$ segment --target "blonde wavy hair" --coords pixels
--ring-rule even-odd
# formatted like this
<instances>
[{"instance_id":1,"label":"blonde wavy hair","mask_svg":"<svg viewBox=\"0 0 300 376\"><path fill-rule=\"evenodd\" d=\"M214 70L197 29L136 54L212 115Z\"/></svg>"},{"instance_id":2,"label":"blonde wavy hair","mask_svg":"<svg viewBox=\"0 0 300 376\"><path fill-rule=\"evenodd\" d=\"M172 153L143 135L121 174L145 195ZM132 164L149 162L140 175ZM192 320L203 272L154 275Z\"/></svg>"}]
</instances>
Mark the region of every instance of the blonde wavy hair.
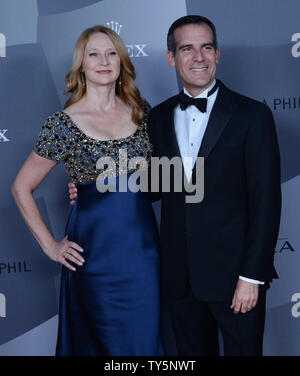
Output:
<instances>
[{"instance_id":1,"label":"blonde wavy hair","mask_svg":"<svg viewBox=\"0 0 300 376\"><path fill-rule=\"evenodd\" d=\"M85 95L86 91L84 74L82 72L82 65L86 46L91 35L98 32L106 34L110 39L114 45L121 60L120 75L118 81L119 83L121 80L121 85L116 84L116 95L118 95L123 102L132 108L132 120L135 124L139 124L143 117L143 112L144 104L139 91L134 82L136 76L134 67L130 59L126 48L123 42L116 32L110 29L101 25L97 25L87 29L81 34L76 43L73 56L73 66L66 76L66 89L63 94L71 93L70 97L65 104L64 108L65 108L77 102Z\"/></svg>"}]
</instances>

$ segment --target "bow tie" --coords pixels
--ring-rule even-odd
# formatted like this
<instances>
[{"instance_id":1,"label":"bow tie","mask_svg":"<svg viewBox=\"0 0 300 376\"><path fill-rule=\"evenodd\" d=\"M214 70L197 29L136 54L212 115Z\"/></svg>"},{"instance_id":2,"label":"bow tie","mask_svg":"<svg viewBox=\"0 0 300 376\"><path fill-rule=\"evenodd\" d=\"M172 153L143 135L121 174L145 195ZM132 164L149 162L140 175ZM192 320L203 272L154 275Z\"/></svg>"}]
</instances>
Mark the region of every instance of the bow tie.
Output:
<instances>
[{"instance_id":1,"label":"bow tie","mask_svg":"<svg viewBox=\"0 0 300 376\"><path fill-rule=\"evenodd\" d=\"M206 113L207 103L207 98L196 98L186 95L182 90L179 95L178 100L181 110L184 110L189 106L193 105L197 107L202 113ZM215 85L214 86L208 93L208 97L214 93L217 89L219 85L218 79Z\"/></svg>"},{"instance_id":2,"label":"bow tie","mask_svg":"<svg viewBox=\"0 0 300 376\"><path fill-rule=\"evenodd\" d=\"M179 103L181 110L185 110L188 106L194 105L195 106L203 113L207 112L206 111L207 105L207 98L196 98L190 97L184 93L182 91L179 95Z\"/></svg>"}]
</instances>

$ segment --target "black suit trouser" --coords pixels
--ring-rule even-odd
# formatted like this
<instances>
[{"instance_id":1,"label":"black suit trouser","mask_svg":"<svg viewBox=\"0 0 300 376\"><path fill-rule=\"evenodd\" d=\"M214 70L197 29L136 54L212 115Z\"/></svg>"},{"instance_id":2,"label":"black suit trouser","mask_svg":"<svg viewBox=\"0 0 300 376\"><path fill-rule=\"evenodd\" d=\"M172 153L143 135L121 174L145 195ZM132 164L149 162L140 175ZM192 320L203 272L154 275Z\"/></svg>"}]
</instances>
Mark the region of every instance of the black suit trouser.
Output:
<instances>
[{"instance_id":1,"label":"black suit trouser","mask_svg":"<svg viewBox=\"0 0 300 376\"><path fill-rule=\"evenodd\" d=\"M166 301L169 312L172 327L177 349L178 356L215 356L219 355L219 329L223 338L225 356L257 356L262 355L262 350L265 316L266 294L266 288L263 284L259 286L259 297L256 307L246 313L233 314L233 310L230 308L232 301L211 303L199 301L195 298L189 283L188 284L184 296L180 298L170 298Z\"/></svg>"}]
</instances>

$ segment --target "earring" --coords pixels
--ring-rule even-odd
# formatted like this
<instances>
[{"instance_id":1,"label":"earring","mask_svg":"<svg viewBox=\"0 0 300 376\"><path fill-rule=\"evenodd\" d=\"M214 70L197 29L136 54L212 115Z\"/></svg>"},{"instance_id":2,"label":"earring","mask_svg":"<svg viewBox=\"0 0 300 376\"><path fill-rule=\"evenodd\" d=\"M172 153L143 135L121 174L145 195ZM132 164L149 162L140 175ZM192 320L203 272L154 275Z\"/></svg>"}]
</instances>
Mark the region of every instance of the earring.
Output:
<instances>
[{"instance_id":1,"label":"earring","mask_svg":"<svg viewBox=\"0 0 300 376\"><path fill-rule=\"evenodd\" d=\"M122 85L122 83L121 74L120 72L118 79L118 83L119 89Z\"/></svg>"}]
</instances>

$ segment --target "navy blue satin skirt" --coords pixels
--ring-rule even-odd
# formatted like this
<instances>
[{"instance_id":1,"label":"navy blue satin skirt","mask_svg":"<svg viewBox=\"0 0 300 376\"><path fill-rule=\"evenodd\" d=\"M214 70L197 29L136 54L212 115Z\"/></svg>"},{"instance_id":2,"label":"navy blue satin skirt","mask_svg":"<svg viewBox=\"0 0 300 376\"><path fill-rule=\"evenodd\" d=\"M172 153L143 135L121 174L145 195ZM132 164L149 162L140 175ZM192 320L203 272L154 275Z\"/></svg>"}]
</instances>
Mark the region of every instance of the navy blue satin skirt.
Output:
<instances>
[{"instance_id":1,"label":"navy blue satin skirt","mask_svg":"<svg viewBox=\"0 0 300 376\"><path fill-rule=\"evenodd\" d=\"M159 280L158 234L154 214L146 193L138 192L98 192L95 182L77 184L78 197L71 213L67 228L68 239L78 243L85 251L81 254L85 260L83 266L74 265L77 270L73 271L63 267L61 283L58 338L56 350L56 355L65 356L78 355L123 356L152 356L163 355L160 327Z\"/></svg>"}]
</instances>

